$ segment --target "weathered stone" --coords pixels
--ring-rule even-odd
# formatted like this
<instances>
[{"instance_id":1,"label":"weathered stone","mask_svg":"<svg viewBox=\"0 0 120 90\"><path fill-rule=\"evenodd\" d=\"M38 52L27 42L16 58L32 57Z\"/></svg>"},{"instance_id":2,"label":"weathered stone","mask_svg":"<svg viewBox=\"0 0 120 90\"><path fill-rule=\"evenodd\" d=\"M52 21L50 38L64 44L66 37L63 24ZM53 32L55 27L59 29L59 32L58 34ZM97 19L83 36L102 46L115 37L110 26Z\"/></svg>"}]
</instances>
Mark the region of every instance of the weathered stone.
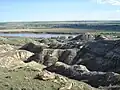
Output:
<instances>
[{"instance_id":1,"label":"weathered stone","mask_svg":"<svg viewBox=\"0 0 120 90\"><path fill-rule=\"evenodd\" d=\"M94 40L94 36L89 33L85 33L81 34L70 40L86 40L84 41Z\"/></svg>"},{"instance_id":2,"label":"weathered stone","mask_svg":"<svg viewBox=\"0 0 120 90\"><path fill-rule=\"evenodd\" d=\"M96 35L95 38L95 40L107 40L107 37L106 37L102 35Z\"/></svg>"},{"instance_id":3,"label":"weathered stone","mask_svg":"<svg viewBox=\"0 0 120 90\"><path fill-rule=\"evenodd\" d=\"M25 62L26 63L33 61L35 61L35 62L43 64L44 60L44 57L42 53L37 53L33 55L28 58Z\"/></svg>"},{"instance_id":4,"label":"weathered stone","mask_svg":"<svg viewBox=\"0 0 120 90\"><path fill-rule=\"evenodd\" d=\"M0 66L9 68L10 67L21 64L25 63L22 61L26 61L29 57L33 55L34 54L28 51L22 50L13 50L11 51L10 51L0 54Z\"/></svg>"},{"instance_id":5,"label":"weathered stone","mask_svg":"<svg viewBox=\"0 0 120 90\"><path fill-rule=\"evenodd\" d=\"M119 73L120 71L120 40L105 40L101 39L94 41L94 40L92 41L86 37L82 37L82 39L78 38L78 39L62 43L63 44L59 43L61 45L55 45L54 49L45 49L41 52L35 53L32 57L31 55L30 59L39 63L42 63L48 67L46 69L52 72L54 72L67 76L67 77L83 81L90 84L91 85L96 87L103 86L115 85L119 84L120 80L120 75L112 72L116 72ZM61 48L62 49L57 49L57 48ZM61 62L56 62L59 61Z\"/></svg>"},{"instance_id":6,"label":"weathered stone","mask_svg":"<svg viewBox=\"0 0 120 90\"><path fill-rule=\"evenodd\" d=\"M70 66L61 62L56 62L55 64L47 68L46 69L50 71L57 72L57 73L67 75L65 76L69 75L70 72L69 71Z\"/></svg>"},{"instance_id":7,"label":"weathered stone","mask_svg":"<svg viewBox=\"0 0 120 90\"><path fill-rule=\"evenodd\" d=\"M50 80L55 79L55 74L47 71L43 71L39 73L35 76L35 79L38 79L46 81L46 80Z\"/></svg>"},{"instance_id":8,"label":"weathered stone","mask_svg":"<svg viewBox=\"0 0 120 90\"><path fill-rule=\"evenodd\" d=\"M12 45L7 44L3 44L1 45L0 46L0 53L4 53L9 51L17 49L17 47Z\"/></svg>"},{"instance_id":9,"label":"weathered stone","mask_svg":"<svg viewBox=\"0 0 120 90\"><path fill-rule=\"evenodd\" d=\"M54 64L58 61L58 58L54 56L50 55L46 55L44 56L44 60L43 64L49 67L50 66Z\"/></svg>"},{"instance_id":10,"label":"weathered stone","mask_svg":"<svg viewBox=\"0 0 120 90\"><path fill-rule=\"evenodd\" d=\"M72 50L72 49L65 50L59 49L44 49L42 53L37 53L32 56L29 58L28 59L26 62L35 61L39 63L43 63L47 66L49 66L55 63L56 61L60 61L65 63L68 64L72 64L73 60L76 55L76 49ZM50 65L48 65L49 63Z\"/></svg>"},{"instance_id":11,"label":"weathered stone","mask_svg":"<svg viewBox=\"0 0 120 90\"><path fill-rule=\"evenodd\" d=\"M120 63L119 65L120 59L120 55L119 51L120 45L120 41L118 40L105 40L101 41L89 42L80 50L79 50L77 54L72 63L72 64L82 64L86 66L89 70L98 71L111 71L118 72L120 71L119 67L120 69ZM78 62L79 60L79 63Z\"/></svg>"},{"instance_id":12,"label":"weathered stone","mask_svg":"<svg viewBox=\"0 0 120 90\"><path fill-rule=\"evenodd\" d=\"M70 65L71 64L72 64L74 58L77 54L76 55L76 50L74 49L67 49L69 50L65 50L61 55L59 58L59 61L63 62Z\"/></svg>"},{"instance_id":13,"label":"weathered stone","mask_svg":"<svg viewBox=\"0 0 120 90\"><path fill-rule=\"evenodd\" d=\"M65 84L66 85L62 87L58 90L71 90L72 88L72 83L69 82Z\"/></svg>"},{"instance_id":14,"label":"weathered stone","mask_svg":"<svg viewBox=\"0 0 120 90\"><path fill-rule=\"evenodd\" d=\"M72 65L74 66L67 65L63 63L59 62L58 61L55 65L54 63L54 66L47 67L46 69L52 72L55 72L66 76L70 78L76 79L77 80L81 80L91 85L96 87L101 86L107 86L111 84L112 85L119 84L120 80L120 75L116 73L110 72L97 72L93 71L95 72L90 72L85 66L79 65L81 66L77 65Z\"/></svg>"}]
</instances>

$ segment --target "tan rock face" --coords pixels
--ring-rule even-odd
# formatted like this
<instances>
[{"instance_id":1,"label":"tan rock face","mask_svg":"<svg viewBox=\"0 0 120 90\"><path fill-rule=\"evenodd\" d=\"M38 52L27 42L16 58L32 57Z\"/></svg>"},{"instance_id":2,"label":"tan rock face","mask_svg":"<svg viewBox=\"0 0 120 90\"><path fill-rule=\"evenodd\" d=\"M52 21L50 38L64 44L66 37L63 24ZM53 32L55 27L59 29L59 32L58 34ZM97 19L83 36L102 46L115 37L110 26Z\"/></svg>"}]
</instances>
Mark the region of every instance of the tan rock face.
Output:
<instances>
[{"instance_id":1,"label":"tan rock face","mask_svg":"<svg viewBox=\"0 0 120 90\"><path fill-rule=\"evenodd\" d=\"M17 47L7 44L2 44L4 45L0 45L0 53L4 53L9 51L12 50L13 50Z\"/></svg>"},{"instance_id":2,"label":"tan rock face","mask_svg":"<svg viewBox=\"0 0 120 90\"><path fill-rule=\"evenodd\" d=\"M14 66L15 65L23 64L24 62L22 61L28 60L26 59L33 55L34 54L28 51L22 50L13 50L11 51L10 51L3 53L0 54L0 66L9 68L10 67Z\"/></svg>"},{"instance_id":3,"label":"tan rock face","mask_svg":"<svg viewBox=\"0 0 120 90\"><path fill-rule=\"evenodd\" d=\"M66 83L65 86L62 87L58 90L72 90L72 83Z\"/></svg>"},{"instance_id":4,"label":"tan rock face","mask_svg":"<svg viewBox=\"0 0 120 90\"><path fill-rule=\"evenodd\" d=\"M50 80L55 79L55 74L48 71L43 71L41 74L41 72L37 74L35 78L38 79L46 81L46 80Z\"/></svg>"}]
</instances>

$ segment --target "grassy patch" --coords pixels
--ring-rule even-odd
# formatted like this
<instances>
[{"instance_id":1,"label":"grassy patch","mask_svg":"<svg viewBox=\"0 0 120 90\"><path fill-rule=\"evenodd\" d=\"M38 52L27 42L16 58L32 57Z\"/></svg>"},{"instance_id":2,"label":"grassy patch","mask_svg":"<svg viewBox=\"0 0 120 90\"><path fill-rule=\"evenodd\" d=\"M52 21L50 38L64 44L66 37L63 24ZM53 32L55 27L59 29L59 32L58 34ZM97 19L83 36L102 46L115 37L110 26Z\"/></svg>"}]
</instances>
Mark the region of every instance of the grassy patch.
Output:
<instances>
[{"instance_id":1,"label":"grassy patch","mask_svg":"<svg viewBox=\"0 0 120 90\"><path fill-rule=\"evenodd\" d=\"M5 37L0 37L0 44L4 44L17 45L23 45L30 42L35 43L39 43L38 40L39 39L31 38L17 37L11 38Z\"/></svg>"},{"instance_id":2,"label":"grassy patch","mask_svg":"<svg viewBox=\"0 0 120 90\"><path fill-rule=\"evenodd\" d=\"M2 68L0 71L2 70L2 72L0 76L0 89L3 90L58 90L59 87L60 89L60 85L51 81L45 81L34 79L35 75L39 72L36 70L36 71L32 69L29 68L29 70L25 68L21 68L17 70L12 71L8 71Z\"/></svg>"}]
</instances>

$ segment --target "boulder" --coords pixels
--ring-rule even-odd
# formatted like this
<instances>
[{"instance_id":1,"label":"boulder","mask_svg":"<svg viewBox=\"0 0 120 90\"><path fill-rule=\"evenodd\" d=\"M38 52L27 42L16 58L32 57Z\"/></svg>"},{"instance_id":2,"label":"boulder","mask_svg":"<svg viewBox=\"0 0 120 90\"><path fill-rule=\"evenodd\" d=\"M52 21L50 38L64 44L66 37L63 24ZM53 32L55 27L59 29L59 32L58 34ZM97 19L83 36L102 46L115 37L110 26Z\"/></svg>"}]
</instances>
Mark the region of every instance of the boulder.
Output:
<instances>
[{"instance_id":1,"label":"boulder","mask_svg":"<svg viewBox=\"0 0 120 90\"><path fill-rule=\"evenodd\" d=\"M46 80L50 80L55 79L55 74L47 71L43 71L39 73L35 76L35 79L38 79L46 81Z\"/></svg>"}]
</instances>

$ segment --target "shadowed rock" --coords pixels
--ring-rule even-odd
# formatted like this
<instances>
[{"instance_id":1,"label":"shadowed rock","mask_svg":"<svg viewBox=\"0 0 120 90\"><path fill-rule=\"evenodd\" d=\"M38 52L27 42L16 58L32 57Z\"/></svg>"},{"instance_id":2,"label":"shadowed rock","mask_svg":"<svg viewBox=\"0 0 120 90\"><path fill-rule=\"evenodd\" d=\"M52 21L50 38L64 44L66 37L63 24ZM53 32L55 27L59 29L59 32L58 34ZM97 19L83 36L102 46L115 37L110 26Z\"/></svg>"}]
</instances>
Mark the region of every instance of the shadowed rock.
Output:
<instances>
[{"instance_id":1,"label":"shadowed rock","mask_svg":"<svg viewBox=\"0 0 120 90\"><path fill-rule=\"evenodd\" d=\"M95 87L104 86L109 86L111 83L111 85L115 85L120 83L120 75L116 73L112 72L95 72L97 71L90 72L85 66L81 65L75 65L71 66L63 63L62 62L58 62L52 66L45 68L48 70L52 72L55 72L66 76L70 78L77 79L75 80L80 80L81 82L81 80Z\"/></svg>"},{"instance_id":2,"label":"shadowed rock","mask_svg":"<svg viewBox=\"0 0 120 90\"><path fill-rule=\"evenodd\" d=\"M39 53L43 51L43 47L39 45L36 45L32 43L28 43L26 44L19 49L21 49L29 51L35 53Z\"/></svg>"},{"instance_id":3,"label":"shadowed rock","mask_svg":"<svg viewBox=\"0 0 120 90\"><path fill-rule=\"evenodd\" d=\"M102 35L96 35L95 38L95 40L107 40L107 37L106 37Z\"/></svg>"},{"instance_id":4,"label":"shadowed rock","mask_svg":"<svg viewBox=\"0 0 120 90\"><path fill-rule=\"evenodd\" d=\"M94 40L94 36L89 33L84 33L82 34L81 34L77 36L76 37L71 39L72 40L86 40L84 41Z\"/></svg>"},{"instance_id":5,"label":"shadowed rock","mask_svg":"<svg viewBox=\"0 0 120 90\"><path fill-rule=\"evenodd\" d=\"M44 62L44 61L44 57L48 58L47 57L46 54L49 53L48 56L49 54L49 60L47 59L45 61L50 61L50 62L53 61L53 62L57 60L55 60L51 60L55 58L51 57L52 56L54 56L59 59L58 60L59 61L60 61L70 65L72 65L76 64L81 65L81 64L86 66L89 70L94 71L108 71L112 72L110 71L118 72L119 74L120 68L120 41L118 40L99 40L97 41L88 42L80 49L45 49L41 49L42 47L37 46L33 44L28 44L22 47L23 48L26 50L30 51L35 53L35 55L34 55L27 60L29 61L34 60L38 62L40 61Z\"/></svg>"},{"instance_id":6,"label":"shadowed rock","mask_svg":"<svg viewBox=\"0 0 120 90\"><path fill-rule=\"evenodd\" d=\"M39 53L37 53L33 55L26 60L28 61L24 61L27 63L33 61L37 62L38 63L43 64L47 66L51 66L52 65L58 61L58 58L55 56L50 55L52 54ZM48 52L47 51L47 53L48 53Z\"/></svg>"},{"instance_id":7,"label":"shadowed rock","mask_svg":"<svg viewBox=\"0 0 120 90\"><path fill-rule=\"evenodd\" d=\"M79 50L77 54L72 63L73 64L81 64L85 65L88 69L95 71L111 71L118 72L120 71L119 67L120 69L120 52L119 54L120 50L120 41L118 40L99 40L101 41L96 41L87 43L81 50ZM80 61L79 62L79 63L76 62Z\"/></svg>"},{"instance_id":8,"label":"shadowed rock","mask_svg":"<svg viewBox=\"0 0 120 90\"><path fill-rule=\"evenodd\" d=\"M46 65L47 66L49 66L55 63L57 62L55 61L60 61L66 63L67 64L71 64L73 61L73 59L76 55L76 49L72 50L74 49L62 50L64 49L45 49L40 53L36 53L32 56L28 58L29 59L25 62L35 61L39 63L42 63Z\"/></svg>"},{"instance_id":9,"label":"shadowed rock","mask_svg":"<svg viewBox=\"0 0 120 90\"><path fill-rule=\"evenodd\" d=\"M44 60L43 58L44 58L42 54L41 53L37 53L33 55L28 58L25 62L26 63L33 61L35 61L35 62L43 64Z\"/></svg>"},{"instance_id":10,"label":"shadowed rock","mask_svg":"<svg viewBox=\"0 0 120 90\"><path fill-rule=\"evenodd\" d=\"M74 58L77 54L75 49L69 49L64 51L63 51L60 57L59 56L59 61L63 62L70 65L72 64Z\"/></svg>"},{"instance_id":11,"label":"shadowed rock","mask_svg":"<svg viewBox=\"0 0 120 90\"><path fill-rule=\"evenodd\" d=\"M43 64L48 67L55 64L58 60L58 58L54 56L50 55L48 55L48 54L44 56L44 60Z\"/></svg>"}]
</instances>

